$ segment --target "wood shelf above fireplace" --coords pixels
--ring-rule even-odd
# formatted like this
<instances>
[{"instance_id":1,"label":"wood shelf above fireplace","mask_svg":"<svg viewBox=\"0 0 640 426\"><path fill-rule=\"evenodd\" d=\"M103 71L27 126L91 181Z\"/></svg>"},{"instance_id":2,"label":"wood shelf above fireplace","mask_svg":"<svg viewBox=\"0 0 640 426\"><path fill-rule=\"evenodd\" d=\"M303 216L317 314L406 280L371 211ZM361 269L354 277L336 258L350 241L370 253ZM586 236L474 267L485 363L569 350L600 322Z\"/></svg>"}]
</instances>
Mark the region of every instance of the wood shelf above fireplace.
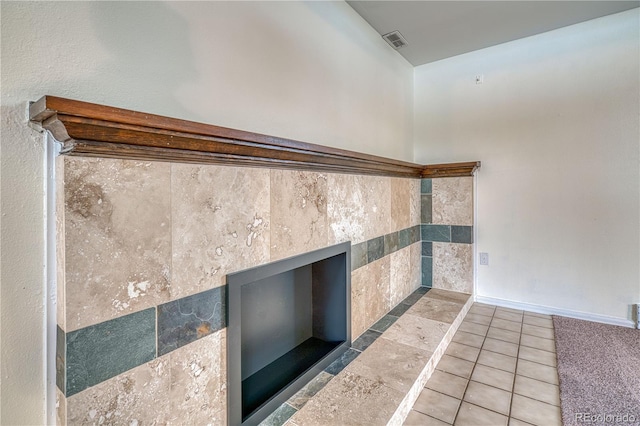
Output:
<instances>
[{"instance_id":1,"label":"wood shelf above fireplace","mask_svg":"<svg viewBox=\"0 0 640 426\"><path fill-rule=\"evenodd\" d=\"M433 166L423 165L266 135L172 118L52 96L45 96L30 105L30 121L38 123L53 134L54 138L63 144L62 153L68 155L88 156L143 160L280 168L414 178L471 176L479 166L480 162L457 163Z\"/></svg>"}]
</instances>

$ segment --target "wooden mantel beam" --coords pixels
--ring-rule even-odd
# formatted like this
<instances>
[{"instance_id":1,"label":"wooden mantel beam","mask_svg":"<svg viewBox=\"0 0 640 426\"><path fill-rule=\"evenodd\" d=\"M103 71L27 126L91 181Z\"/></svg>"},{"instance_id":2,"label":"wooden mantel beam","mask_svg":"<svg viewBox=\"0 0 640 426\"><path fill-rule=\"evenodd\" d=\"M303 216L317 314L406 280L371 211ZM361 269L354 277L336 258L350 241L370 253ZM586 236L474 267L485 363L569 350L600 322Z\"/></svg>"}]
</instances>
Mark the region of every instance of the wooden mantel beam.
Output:
<instances>
[{"instance_id":1,"label":"wooden mantel beam","mask_svg":"<svg viewBox=\"0 0 640 426\"><path fill-rule=\"evenodd\" d=\"M233 129L128 110L52 96L45 96L30 105L30 120L39 124L63 144L62 154L70 155L104 157L130 159L279 168L417 178L434 177L471 176L480 162L427 166L376 156Z\"/></svg>"}]
</instances>

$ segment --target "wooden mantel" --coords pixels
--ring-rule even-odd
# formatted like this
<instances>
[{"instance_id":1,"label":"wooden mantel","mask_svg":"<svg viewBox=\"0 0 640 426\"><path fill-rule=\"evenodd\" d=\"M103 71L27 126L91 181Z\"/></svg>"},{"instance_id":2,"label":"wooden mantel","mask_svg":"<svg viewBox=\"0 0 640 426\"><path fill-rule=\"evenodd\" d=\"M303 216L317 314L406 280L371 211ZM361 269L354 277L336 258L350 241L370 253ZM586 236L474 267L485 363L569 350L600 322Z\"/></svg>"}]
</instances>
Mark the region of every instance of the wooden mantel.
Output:
<instances>
[{"instance_id":1,"label":"wooden mantel","mask_svg":"<svg viewBox=\"0 0 640 426\"><path fill-rule=\"evenodd\" d=\"M431 165L422 165L376 156L233 129L144 113L52 96L45 96L30 105L30 120L39 124L63 144L62 153L68 155L103 157L144 160L150 160L296 169L388 176L420 178L471 176L480 165L479 161L473 162Z\"/></svg>"}]
</instances>

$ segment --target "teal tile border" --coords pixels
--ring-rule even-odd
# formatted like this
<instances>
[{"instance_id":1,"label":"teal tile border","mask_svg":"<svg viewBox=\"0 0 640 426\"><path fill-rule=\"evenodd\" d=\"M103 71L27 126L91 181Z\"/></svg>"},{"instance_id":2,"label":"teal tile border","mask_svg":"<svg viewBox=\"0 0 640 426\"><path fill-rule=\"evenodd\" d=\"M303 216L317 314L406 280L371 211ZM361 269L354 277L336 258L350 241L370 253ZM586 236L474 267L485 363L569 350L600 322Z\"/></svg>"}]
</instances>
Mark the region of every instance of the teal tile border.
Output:
<instances>
[{"instance_id":1,"label":"teal tile border","mask_svg":"<svg viewBox=\"0 0 640 426\"><path fill-rule=\"evenodd\" d=\"M351 266L351 270L353 271L413 244L421 241L421 225L416 225L411 227L377 237L371 239L351 246L352 259Z\"/></svg>"},{"instance_id":2,"label":"teal tile border","mask_svg":"<svg viewBox=\"0 0 640 426\"><path fill-rule=\"evenodd\" d=\"M421 179L421 194L431 194L432 192L432 179L430 178L423 178L425 179Z\"/></svg>"},{"instance_id":3,"label":"teal tile border","mask_svg":"<svg viewBox=\"0 0 640 426\"><path fill-rule=\"evenodd\" d=\"M150 361L156 357L156 308L150 308L145 310L77 330L66 334L66 388L64 393L68 397L126 371Z\"/></svg>"}]
</instances>

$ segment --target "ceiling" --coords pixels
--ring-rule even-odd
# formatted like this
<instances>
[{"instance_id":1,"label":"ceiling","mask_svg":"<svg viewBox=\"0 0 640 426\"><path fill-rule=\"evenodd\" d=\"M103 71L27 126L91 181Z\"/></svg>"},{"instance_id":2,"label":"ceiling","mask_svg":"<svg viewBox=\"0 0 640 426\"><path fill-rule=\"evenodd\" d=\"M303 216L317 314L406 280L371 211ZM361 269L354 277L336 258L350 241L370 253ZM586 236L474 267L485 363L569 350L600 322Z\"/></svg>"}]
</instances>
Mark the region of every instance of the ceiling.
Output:
<instances>
[{"instance_id":1,"label":"ceiling","mask_svg":"<svg viewBox=\"0 0 640 426\"><path fill-rule=\"evenodd\" d=\"M499 44L630 9L640 6L640 1L439 1L347 1L347 3L382 35L398 30L409 43L398 51L407 61L416 66Z\"/></svg>"}]
</instances>

